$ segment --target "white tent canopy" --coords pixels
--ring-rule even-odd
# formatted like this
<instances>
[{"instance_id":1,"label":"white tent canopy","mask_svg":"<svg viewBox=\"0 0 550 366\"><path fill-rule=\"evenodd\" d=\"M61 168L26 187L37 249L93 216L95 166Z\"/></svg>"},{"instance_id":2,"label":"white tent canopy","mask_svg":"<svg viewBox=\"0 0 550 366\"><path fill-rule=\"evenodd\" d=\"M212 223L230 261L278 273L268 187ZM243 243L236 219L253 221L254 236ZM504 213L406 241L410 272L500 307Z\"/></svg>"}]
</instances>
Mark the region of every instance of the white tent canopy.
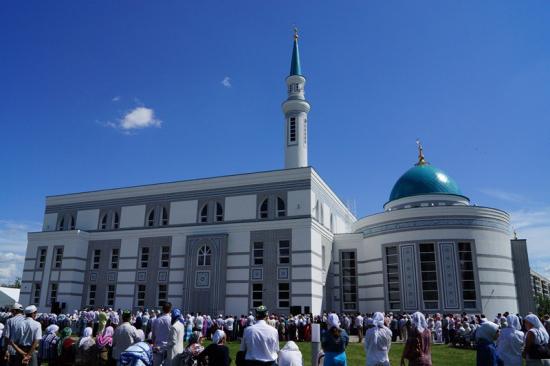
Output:
<instances>
[{"instance_id":1,"label":"white tent canopy","mask_svg":"<svg viewBox=\"0 0 550 366\"><path fill-rule=\"evenodd\" d=\"M19 301L20 289L18 288L0 287L0 307L10 306Z\"/></svg>"}]
</instances>

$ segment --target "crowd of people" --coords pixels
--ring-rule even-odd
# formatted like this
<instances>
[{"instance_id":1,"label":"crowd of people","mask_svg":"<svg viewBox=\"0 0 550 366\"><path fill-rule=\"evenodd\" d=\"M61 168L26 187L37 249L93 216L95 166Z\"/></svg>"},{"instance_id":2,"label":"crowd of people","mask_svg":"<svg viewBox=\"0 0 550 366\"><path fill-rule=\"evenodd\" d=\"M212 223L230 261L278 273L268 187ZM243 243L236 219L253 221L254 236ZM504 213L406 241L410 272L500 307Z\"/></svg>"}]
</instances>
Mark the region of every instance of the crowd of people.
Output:
<instances>
[{"instance_id":1,"label":"crowd of people","mask_svg":"<svg viewBox=\"0 0 550 366\"><path fill-rule=\"evenodd\" d=\"M490 322L484 315L452 314L398 314L377 312L373 314L341 314L331 313L315 316L306 314L283 316L268 313L264 305L241 317L225 315L212 316L200 313L186 314L166 303L160 310L130 312L110 309L89 309L68 314L39 313L34 305L26 307L16 303L9 311L0 311L0 343L2 354L0 365L39 365L46 363L50 366L101 366L105 365L168 366L228 366L233 362L238 366L276 365L281 366L303 366L303 356L295 342L311 341L313 323L319 323L322 350L319 354L318 365L335 366L347 365L346 349L350 341L350 335L360 343L364 341L365 361L366 366L390 366L389 354L392 343L404 342L400 365L423 366L432 365L431 348L434 343L476 349L477 366L503 366L528 365L550 365L549 335L550 319L546 315L542 320L532 313L524 317L507 313L499 314ZM232 361L227 344L230 340L240 342L240 350ZM279 342L285 342L285 347L279 348Z\"/></svg>"}]
</instances>

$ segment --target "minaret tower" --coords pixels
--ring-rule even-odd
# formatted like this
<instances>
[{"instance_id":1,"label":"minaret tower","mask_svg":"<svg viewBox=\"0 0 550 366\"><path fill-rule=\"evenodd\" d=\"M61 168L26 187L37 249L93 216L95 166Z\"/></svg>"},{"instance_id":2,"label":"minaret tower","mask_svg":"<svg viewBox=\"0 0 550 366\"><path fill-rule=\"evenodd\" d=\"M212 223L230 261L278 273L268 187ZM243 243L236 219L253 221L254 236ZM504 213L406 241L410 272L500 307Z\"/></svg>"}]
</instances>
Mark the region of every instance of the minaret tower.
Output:
<instances>
[{"instance_id":1,"label":"minaret tower","mask_svg":"<svg viewBox=\"0 0 550 366\"><path fill-rule=\"evenodd\" d=\"M304 167L308 166L307 131L307 115L310 109L310 104L305 100L304 93L304 88L306 80L302 74L301 69L298 45L298 31L295 29L290 73L286 80L288 96L286 101L283 102L282 107L285 118L285 169Z\"/></svg>"}]
</instances>

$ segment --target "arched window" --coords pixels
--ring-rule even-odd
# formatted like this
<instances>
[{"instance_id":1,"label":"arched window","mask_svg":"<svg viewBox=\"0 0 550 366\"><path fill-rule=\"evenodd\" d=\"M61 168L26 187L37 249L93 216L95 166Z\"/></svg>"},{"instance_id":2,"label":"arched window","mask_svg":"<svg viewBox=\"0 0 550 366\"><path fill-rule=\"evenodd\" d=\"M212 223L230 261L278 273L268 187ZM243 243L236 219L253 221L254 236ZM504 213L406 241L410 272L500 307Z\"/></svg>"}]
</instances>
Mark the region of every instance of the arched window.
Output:
<instances>
[{"instance_id":1,"label":"arched window","mask_svg":"<svg viewBox=\"0 0 550 366\"><path fill-rule=\"evenodd\" d=\"M161 225L164 226L168 225L168 211L165 206L164 208L163 206L161 213L162 214L161 219Z\"/></svg>"},{"instance_id":2,"label":"arched window","mask_svg":"<svg viewBox=\"0 0 550 366\"><path fill-rule=\"evenodd\" d=\"M201 223L205 223L208 222L208 203L205 203L202 208L200 212L200 221Z\"/></svg>"},{"instance_id":3,"label":"arched window","mask_svg":"<svg viewBox=\"0 0 550 366\"><path fill-rule=\"evenodd\" d=\"M147 217L147 226L151 227L154 226L155 220L155 210L153 209L151 209Z\"/></svg>"},{"instance_id":4,"label":"arched window","mask_svg":"<svg viewBox=\"0 0 550 366\"><path fill-rule=\"evenodd\" d=\"M224 220L224 216L223 207L220 202L216 202L216 222L220 222Z\"/></svg>"},{"instance_id":5,"label":"arched window","mask_svg":"<svg viewBox=\"0 0 550 366\"><path fill-rule=\"evenodd\" d=\"M118 212L114 212L113 219L113 226L112 224L113 229L118 229L120 224L120 222Z\"/></svg>"},{"instance_id":6,"label":"arched window","mask_svg":"<svg viewBox=\"0 0 550 366\"><path fill-rule=\"evenodd\" d=\"M212 252L209 246L205 245L200 248L199 247L198 256L198 266L207 266L211 265L211 260Z\"/></svg>"},{"instance_id":7,"label":"arched window","mask_svg":"<svg viewBox=\"0 0 550 366\"><path fill-rule=\"evenodd\" d=\"M334 217L332 213L331 212L330 219L330 231L333 232L334 232Z\"/></svg>"},{"instance_id":8,"label":"arched window","mask_svg":"<svg viewBox=\"0 0 550 366\"><path fill-rule=\"evenodd\" d=\"M277 197L277 215L278 217L282 217L286 216L286 206L284 201L281 197Z\"/></svg>"},{"instance_id":9,"label":"arched window","mask_svg":"<svg viewBox=\"0 0 550 366\"><path fill-rule=\"evenodd\" d=\"M69 230L75 230L75 219L73 215L70 216L70 222L69 220L70 225L69 226Z\"/></svg>"},{"instance_id":10,"label":"arched window","mask_svg":"<svg viewBox=\"0 0 550 366\"><path fill-rule=\"evenodd\" d=\"M106 230L107 228L107 220L108 216L106 212L102 217L100 223L100 229L102 230Z\"/></svg>"},{"instance_id":11,"label":"arched window","mask_svg":"<svg viewBox=\"0 0 550 366\"><path fill-rule=\"evenodd\" d=\"M318 222L320 217L320 211L319 213L320 208L319 205L320 205L318 200L317 199L314 209L314 211L315 218Z\"/></svg>"},{"instance_id":12,"label":"arched window","mask_svg":"<svg viewBox=\"0 0 550 366\"><path fill-rule=\"evenodd\" d=\"M259 213L259 217L262 219L268 218L268 211L269 207L268 198L265 198L261 204L260 206Z\"/></svg>"},{"instance_id":13,"label":"arched window","mask_svg":"<svg viewBox=\"0 0 550 366\"><path fill-rule=\"evenodd\" d=\"M59 222L58 225L57 230L59 231L63 231L64 229L64 221L65 221L64 217L62 217Z\"/></svg>"}]
</instances>

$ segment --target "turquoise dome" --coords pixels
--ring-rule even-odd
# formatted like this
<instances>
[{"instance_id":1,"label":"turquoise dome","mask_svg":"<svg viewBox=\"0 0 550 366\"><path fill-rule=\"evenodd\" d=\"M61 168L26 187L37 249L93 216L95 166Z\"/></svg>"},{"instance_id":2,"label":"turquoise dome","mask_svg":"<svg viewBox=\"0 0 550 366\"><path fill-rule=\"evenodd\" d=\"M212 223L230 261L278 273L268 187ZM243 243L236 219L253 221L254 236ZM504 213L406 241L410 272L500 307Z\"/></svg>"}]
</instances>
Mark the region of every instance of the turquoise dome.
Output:
<instances>
[{"instance_id":1,"label":"turquoise dome","mask_svg":"<svg viewBox=\"0 0 550 366\"><path fill-rule=\"evenodd\" d=\"M462 195L457 183L445 173L439 169L427 163L422 164L417 164L406 172L398 179L393 188L390 195L389 201L411 196L427 194L443 194Z\"/></svg>"}]
</instances>

